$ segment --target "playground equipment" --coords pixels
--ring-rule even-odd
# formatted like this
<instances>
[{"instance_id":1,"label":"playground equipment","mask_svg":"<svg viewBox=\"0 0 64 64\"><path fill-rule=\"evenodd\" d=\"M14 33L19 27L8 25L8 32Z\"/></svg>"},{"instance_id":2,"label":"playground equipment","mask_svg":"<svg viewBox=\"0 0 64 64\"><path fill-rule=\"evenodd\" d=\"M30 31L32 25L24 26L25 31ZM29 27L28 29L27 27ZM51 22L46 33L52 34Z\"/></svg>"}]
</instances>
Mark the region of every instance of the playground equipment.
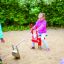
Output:
<instances>
[{"instance_id":1,"label":"playground equipment","mask_svg":"<svg viewBox=\"0 0 64 64\"><path fill-rule=\"evenodd\" d=\"M16 59L20 59L20 56L19 51L17 46L12 45L12 50L13 48L12 53L12 54L15 58Z\"/></svg>"},{"instance_id":2,"label":"playground equipment","mask_svg":"<svg viewBox=\"0 0 64 64\"><path fill-rule=\"evenodd\" d=\"M15 59L20 59L20 56L18 46L19 44L20 46L21 42L26 41L24 40L22 41L16 45L12 45L12 57L13 55Z\"/></svg>"},{"instance_id":3,"label":"playground equipment","mask_svg":"<svg viewBox=\"0 0 64 64\"><path fill-rule=\"evenodd\" d=\"M32 37L32 42L37 43L38 43L38 48L41 48L42 43L41 42L41 35L38 35L38 33L35 29L34 31L32 28L34 25L34 23L30 23L30 25L29 25L32 30L31 29ZM33 32L35 31L35 33ZM37 27L36 28L37 30Z\"/></svg>"},{"instance_id":4,"label":"playground equipment","mask_svg":"<svg viewBox=\"0 0 64 64\"><path fill-rule=\"evenodd\" d=\"M38 35L38 32L37 31L32 29L31 34L32 32L32 42L37 43L38 43L38 48L41 48L42 43L41 42L41 37L40 36L42 35Z\"/></svg>"}]
</instances>

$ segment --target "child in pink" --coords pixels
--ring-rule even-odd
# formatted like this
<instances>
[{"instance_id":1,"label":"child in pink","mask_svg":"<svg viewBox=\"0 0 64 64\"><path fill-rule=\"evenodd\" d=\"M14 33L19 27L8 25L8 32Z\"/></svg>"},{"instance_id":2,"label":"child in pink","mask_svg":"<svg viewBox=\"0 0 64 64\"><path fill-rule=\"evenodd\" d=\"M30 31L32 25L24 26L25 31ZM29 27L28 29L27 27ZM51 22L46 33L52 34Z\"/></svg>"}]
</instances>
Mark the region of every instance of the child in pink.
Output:
<instances>
[{"instance_id":1,"label":"child in pink","mask_svg":"<svg viewBox=\"0 0 64 64\"><path fill-rule=\"evenodd\" d=\"M38 21L37 19L36 23L32 28L32 29L37 30L38 34L41 36L41 39L43 43L43 47L44 46L46 50L49 50L48 44L44 38L45 38L47 31L46 27L47 23L45 19L45 13L39 13L38 17ZM33 41L32 43L32 49L36 48L35 47L35 43ZM37 26L37 29L36 28Z\"/></svg>"}]
</instances>

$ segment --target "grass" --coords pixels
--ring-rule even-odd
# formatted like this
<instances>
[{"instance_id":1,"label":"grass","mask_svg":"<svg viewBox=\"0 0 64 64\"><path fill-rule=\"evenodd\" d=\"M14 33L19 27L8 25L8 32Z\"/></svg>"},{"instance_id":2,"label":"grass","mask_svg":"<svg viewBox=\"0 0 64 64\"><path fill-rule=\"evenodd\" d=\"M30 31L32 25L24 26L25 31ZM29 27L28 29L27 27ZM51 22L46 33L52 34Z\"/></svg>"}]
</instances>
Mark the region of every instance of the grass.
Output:
<instances>
[{"instance_id":1,"label":"grass","mask_svg":"<svg viewBox=\"0 0 64 64\"><path fill-rule=\"evenodd\" d=\"M9 26L7 27L6 25L4 28L3 26L3 30L4 32L11 31L18 31L19 30L20 31L25 30L29 30L31 28L28 26ZM64 27L55 27L49 26L51 27L47 27L47 29L56 29L54 30L60 29L64 29Z\"/></svg>"},{"instance_id":2,"label":"grass","mask_svg":"<svg viewBox=\"0 0 64 64\"><path fill-rule=\"evenodd\" d=\"M7 27L6 25L4 28L3 26L3 30L4 32L11 31L15 31L20 30L20 31L24 30L28 30L29 28L29 26L24 27L26 26L9 26Z\"/></svg>"}]
</instances>

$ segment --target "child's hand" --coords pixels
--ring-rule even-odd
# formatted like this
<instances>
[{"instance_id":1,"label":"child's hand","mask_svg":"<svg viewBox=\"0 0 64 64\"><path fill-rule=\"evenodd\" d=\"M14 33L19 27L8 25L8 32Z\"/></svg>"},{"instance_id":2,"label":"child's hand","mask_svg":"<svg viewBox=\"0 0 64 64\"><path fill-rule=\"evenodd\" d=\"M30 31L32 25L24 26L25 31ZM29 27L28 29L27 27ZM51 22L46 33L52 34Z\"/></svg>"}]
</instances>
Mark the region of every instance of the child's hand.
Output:
<instances>
[{"instance_id":1,"label":"child's hand","mask_svg":"<svg viewBox=\"0 0 64 64\"><path fill-rule=\"evenodd\" d=\"M32 28L33 27L33 23L29 24L29 27Z\"/></svg>"},{"instance_id":2,"label":"child's hand","mask_svg":"<svg viewBox=\"0 0 64 64\"><path fill-rule=\"evenodd\" d=\"M33 28L32 27L30 31L31 31L32 34L33 32Z\"/></svg>"},{"instance_id":3,"label":"child's hand","mask_svg":"<svg viewBox=\"0 0 64 64\"><path fill-rule=\"evenodd\" d=\"M35 30L38 32L38 29Z\"/></svg>"}]
</instances>

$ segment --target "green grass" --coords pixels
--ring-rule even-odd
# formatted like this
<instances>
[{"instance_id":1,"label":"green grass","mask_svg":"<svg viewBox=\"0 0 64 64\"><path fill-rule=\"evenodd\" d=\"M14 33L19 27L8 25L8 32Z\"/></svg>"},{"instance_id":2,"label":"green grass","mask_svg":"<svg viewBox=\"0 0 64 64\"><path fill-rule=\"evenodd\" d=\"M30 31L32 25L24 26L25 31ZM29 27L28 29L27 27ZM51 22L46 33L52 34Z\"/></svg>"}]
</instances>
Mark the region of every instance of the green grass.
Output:
<instances>
[{"instance_id":1,"label":"green grass","mask_svg":"<svg viewBox=\"0 0 64 64\"><path fill-rule=\"evenodd\" d=\"M3 30L4 32L11 31L16 31L20 30L20 31L24 30L28 30L29 28L29 26L24 27L26 26L9 26L7 27L6 25L4 28L3 26Z\"/></svg>"}]
</instances>

